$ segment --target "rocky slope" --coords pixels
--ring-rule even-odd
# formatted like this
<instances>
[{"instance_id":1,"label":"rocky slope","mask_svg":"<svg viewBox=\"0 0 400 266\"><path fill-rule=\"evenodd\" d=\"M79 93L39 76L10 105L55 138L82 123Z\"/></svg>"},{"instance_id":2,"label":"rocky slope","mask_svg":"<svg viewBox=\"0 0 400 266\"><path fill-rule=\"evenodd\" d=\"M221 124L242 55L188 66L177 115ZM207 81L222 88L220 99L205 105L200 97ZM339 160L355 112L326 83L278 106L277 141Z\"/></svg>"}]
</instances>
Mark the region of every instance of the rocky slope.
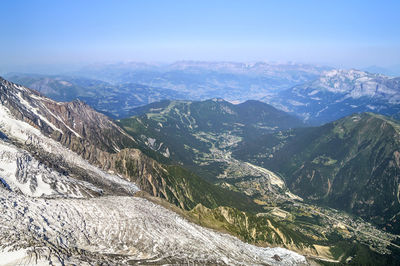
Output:
<instances>
[{"instance_id":1,"label":"rocky slope","mask_svg":"<svg viewBox=\"0 0 400 266\"><path fill-rule=\"evenodd\" d=\"M399 117L400 107L400 79L388 77L380 74L374 74L362 71L351 69L353 70L332 70L324 72L318 79L302 84L281 92L270 98L265 98L266 101L284 110L300 116L306 121L312 124L320 124L332 121L354 113L365 112L373 112L389 116Z\"/></svg>"}]
</instances>

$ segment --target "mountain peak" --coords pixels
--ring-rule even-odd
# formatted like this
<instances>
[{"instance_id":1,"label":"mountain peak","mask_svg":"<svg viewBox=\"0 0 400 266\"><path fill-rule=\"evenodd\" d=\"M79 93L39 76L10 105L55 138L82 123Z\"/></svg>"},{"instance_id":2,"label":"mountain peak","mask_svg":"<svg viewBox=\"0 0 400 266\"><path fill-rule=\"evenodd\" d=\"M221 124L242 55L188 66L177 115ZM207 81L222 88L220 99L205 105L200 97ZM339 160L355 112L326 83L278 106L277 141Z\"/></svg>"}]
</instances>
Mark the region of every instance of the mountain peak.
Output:
<instances>
[{"instance_id":1,"label":"mountain peak","mask_svg":"<svg viewBox=\"0 0 400 266\"><path fill-rule=\"evenodd\" d=\"M373 78L380 77L386 77L385 75L379 74L375 74L360 70L356 69L333 69L331 70L325 71L322 73L320 78L337 78L339 77L343 79L344 78L351 80L354 80L365 77Z\"/></svg>"}]
</instances>

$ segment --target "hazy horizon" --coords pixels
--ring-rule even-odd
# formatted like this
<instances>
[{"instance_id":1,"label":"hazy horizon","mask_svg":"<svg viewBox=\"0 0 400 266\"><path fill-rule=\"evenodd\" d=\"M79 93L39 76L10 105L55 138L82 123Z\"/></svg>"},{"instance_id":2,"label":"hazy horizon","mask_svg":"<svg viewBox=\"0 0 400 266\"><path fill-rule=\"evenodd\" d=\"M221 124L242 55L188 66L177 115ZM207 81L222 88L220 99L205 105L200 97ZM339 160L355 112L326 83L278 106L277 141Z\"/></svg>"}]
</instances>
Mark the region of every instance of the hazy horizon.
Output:
<instances>
[{"instance_id":1,"label":"hazy horizon","mask_svg":"<svg viewBox=\"0 0 400 266\"><path fill-rule=\"evenodd\" d=\"M145 64L161 66L165 66L179 62L196 62L219 63L225 62L236 63L262 63L282 65L289 64L310 65L322 67L330 67L340 69L354 69L393 76L400 76L400 64L387 66L371 65L361 66L341 65L318 63L287 61L268 61L262 60L246 61L224 60L201 60L189 59L187 60L163 61L112 61L94 62L76 63L66 64L60 63L36 64L16 65L0 66L0 75L9 75L13 73L22 74L54 75L68 75L72 74L75 75L82 70L87 70L97 66L104 66L138 64Z\"/></svg>"},{"instance_id":2,"label":"hazy horizon","mask_svg":"<svg viewBox=\"0 0 400 266\"><path fill-rule=\"evenodd\" d=\"M40 72L44 69L66 71L71 68L97 63L129 61L146 62L171 62L184 60L252 62L257 61L274 62L293 62L347 68L365 68L370 66L387 67L398 66L400 61L400 30L397 13L400 8L400 3L396 1L300 1L281 1L277 2L257 1L203 1L199 2L179 1L43 1L15 1L3 3L3 21L7 21L2 34L8 38L0 44L1 61L0 66L0 73L29 71Z\"/></svg>"}]
</instances>

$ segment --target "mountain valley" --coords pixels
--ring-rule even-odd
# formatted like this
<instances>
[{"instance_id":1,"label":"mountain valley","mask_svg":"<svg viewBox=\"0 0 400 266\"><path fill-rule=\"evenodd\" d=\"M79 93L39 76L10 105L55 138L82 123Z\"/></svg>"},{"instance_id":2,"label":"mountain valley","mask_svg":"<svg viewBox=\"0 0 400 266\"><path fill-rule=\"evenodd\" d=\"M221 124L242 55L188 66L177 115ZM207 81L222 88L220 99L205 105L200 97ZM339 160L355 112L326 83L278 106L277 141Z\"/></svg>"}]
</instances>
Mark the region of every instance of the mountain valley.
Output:
<instances>
[{"instance_id":1,"label":"mountain valley","mask_svg":"<svg viewBox=\"0 0 400 266\"><path fill-rule=\"evenodd\" d=\"M179 201L172 200L180 198L174 192L176 187L185 184L185 198L189 190L187 181L173 183L169 194L163 190L163 186L158 187L156 182L165 183L166 178L178 178L179 167L171 168L159 164L133 148L126 148L136 141L103 115L96 112L81 102L69 103L58 103L42 96L33 91L1 79L1 118L0 122L2 135L0 160L2 219L1 235L2 241L1 258L15 258L9 263L20 263L91 264L99 260L109 264L140 262L187 262L229 264L259 264L263 263L288 264L306 263L304 257L283 249L258 248L244 243L232 237L204 229L190 223L169 211L146 200L133 197L140 189L149 190L153 195L170 200L179 206ZM121 152L132 159L123 158L128 173L120 175L111 170L113 153L117 157ZM108 137L95 134L97 126L112 134ZM129 171L137 171L142 174L135 173L135 184L129 181ZM110 227L110 221L116 217L121 222L114 227ZM233 251L235 245L240 252L240 257L234 258ZM166 230L173 230L177 238L171 239L168 234ZM96 216L88 216L89 207L96 212ZM159 249L154 249L154 239L159 239ZM68 119L56 111L68 108L62 114L68 115ZM199 236L204 239L206 246L197 241ZM136 242L130 242L134 235L140 236ZM229 192L224 194L224 200L229 202ZM149 232L159 231L161 235L157 237ZM199 180L200 186L207 190L207 186ZM212 238L216 246L209 246ZM248 252L249 256L244 258L243 252ZM209 199L214 196L211 188ZM275 254L280 260L272 259ZM158 217L165 217L161 223ZM85 119L84 127L80 119ZM168 245L174 246L174 252ZM157 229L149 229L150 225ZM180 178L186 179L187 174ZM188 245L189 241L195 241Z\"/></svg>"},{"instance_id":2,"label":"mountain valley","mask_svg":"<svg viewBox=\"0 0 400 266\"><path fill-rule=\"evenodd\" d=\"M399 192L399 134L400 123L385 116L367 113L347 117L320 127L291 130L263 137L253 143L245 143L234 152L238 157L280 173L285 179L286 183L293 192L304 198L350 212L369 220L389 231L399 234L398 219L400 209Z\"/></svg>"},{"instance_id":3,"label":"mountain valley","mask_svg":"<svg viewBox=\"0 0 400 266\"><path fill-rule=\"evenodd\" d=\"M98 110L100 104L90 101L97 86L103 87L106 96L112 85L86 79L75 92L70 90L63 77L46 81L52 89L55 83L63 85L52 91L52 98L60 97L60 102L47 98L35 91L1 79L0 96L1 103L0 140L2 151L0 158L0 185L4 215L2 222L6 226L16 219L22 219L14 231L1 231L2 239L9 239L3 246L3 254L19 254L21 262L42 261L91 264L99 260L109 264L120 263L182 263L253 264L344 263L363 264L368 261L376 265L396 265L400 258L397 226L398 190L397 138L398 122L390 118L372 114L355 115L320 127L311 128L299 118L260 101L249 100L237 105L218 98L200 101L148 99L139 103L118 111L112 117L131 116L114 121L105 116L115 109L113 105L105 104L106 109ZM193 234L205 234L204 239L215 238L229 246L216 254L199 242L190 249L178 241L194 241ZM361 182L351 176L361 176L361 169L372 172L370 179L358 190L353 187ZM163 239L165 232L171 227L180 232L190 229L178 239ZM85 214L90 205L105 221L94 226L93 217ZM125 241L140 234L148 234L151 227L162 235L152 235L135 242ZM87 224L86 238L94 241L84 240L74 234L80 224ZM68 213L64 217L72 222L57 225L57 213ZM241 249L249 256L227 255L228 250ZM115 215L123 220L115 227L106 226ZM23 216L11 209L12 202L25 209ZM35 80L44 94L44 77ZM120 236L105 238L97 232L103 231ZM38 218L36 206L42 206L43 215ZM160 224L157 217L166 217L166 224ZM184 221L177 225L172 217L178 217ZM36 229L34 238L23 232L30 232ZM58 234L68 234L65 238L57 239ZM265 247L277 247L261 249L248 244ZM85 81L91 84L85 92ZM380 184L379 177L389 181ZM135 224L139 218L144 227ZM154 244L153 237L159 239L159 244ZM370 169L364 162L373 162ZM331 148L337 146L343 146L342 150ZM87 99L75 96L86 94ZM151 251L152 244L159 248ZM328 155L327 150L337 152ZM379 207L389 204L390 208ZM367 132L381 132L374 135ZM72 92L68 97L64 92Z\"/></svg>"},{"instance_id":4,"label":"mountain valley","mask_svg":"<svg viewBox=\"0 0 400 266\"><path fill-rule=\"evenodd\" d=\"M289 184L280 166L289 160L285 157L279 157L270 164L263 164L264 160L271 160L270 156L276 155L267 151L274 151L285 145L286 138L290 139L292 132L310 132L314 128L306 128L298 121L287 115L275 120L262 120L263 110L268 110L272 116L277 118L281 112L263 103L251 102L236 106L222 100L215 99L201 102L162 102L139 108L135 111L141 115L119 121L122 127L143 145L161 153L191 169L199 175L220 186L235 191L242 192L253 198L256 203L263 207L267 217L272 217L293 229L299 230L308 237L331 243L339 234L341 239L357 238L361 243L366 243L385 253L398 248L397 244L388 244L397 239L396 235L377 229L372 225L358 217L352 217L343 212L324 207L319 207L291 193L292 191L303 197L304 193ZM248 106L254 109L246 113L259 114L260 121L247 118L237 124L237 120ZM304 128L282 130L290 124ZM298 142L307 147L314 147L302 139ZM320 152L333 149L326 147L315 150ZM314 140L318 132L308 138ZM384 139L380 142L392 145ZM257 135L257 128L263 128ZM370 216L360 215L368 220ZM396 208L392 208L393 213L397 213ZM391 225L396 224L395 217ZM395 194L397 186L393 185ZM392 174L390 178L398 178ZM309 190L317 191L317 187ZM204 212L204 208L196 209ZM353 133L348 136L358 136ZM290 142L286 147L291 147ZM286 155L290 158L289 151Z\"/></svg>"}]
</instances>

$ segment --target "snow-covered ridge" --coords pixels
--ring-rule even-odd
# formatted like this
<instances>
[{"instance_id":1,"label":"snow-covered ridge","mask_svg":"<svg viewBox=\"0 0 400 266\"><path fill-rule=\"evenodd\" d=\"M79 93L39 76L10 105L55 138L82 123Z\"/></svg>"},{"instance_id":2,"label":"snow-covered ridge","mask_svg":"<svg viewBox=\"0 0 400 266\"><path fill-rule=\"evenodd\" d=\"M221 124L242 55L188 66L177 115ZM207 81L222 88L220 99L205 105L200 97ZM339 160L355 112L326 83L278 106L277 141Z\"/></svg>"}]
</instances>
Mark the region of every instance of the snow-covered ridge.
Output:
<instances>
[{"instance_id":1,"label":"snow-covered ridge","mask_svg":"<svg viewBox=\"0 0 400 266\"><path fill-rule=\"evenodd\" d=\"M40 126L41 121L45 123L49 126L54 130L63 133L63 131L51 122L43 115L42 110L48 111L58 120L65 125L65 123L58 117L49 111L44 104L44 102L50 102L54 104L57 103L50 99L43 97L38 94L36 94L31 90L22 86L18 85L8 82L1 82L6 88L8 92L8 101L12 101L19 107L17 108L22 108L24 112L31 113L41 119L38 122ZM28 102L26 98L29 97L34 100ZM78 137L80 135L73 131Z\"/></svg>"},{"instance_id":2,"label":"snow-covered ridge","mask_svg":"<svg viewBox=\"0 0 400 266\"><path fill-rule=\"evenodd\" d=\"M387 98L395 96L400 100L400 83L392 82L394 79L388 77L380 74L375 74L353 69L348 70L338 69L323 72L320 78L310 84L306 85L308 88L316 88L307 94L310 96L316 94L321 90L324 90L335 93L344 93L348 95L348 97L355 98L359 98L364 96L369 97L380 97ZM303 85L299 86L299 92L304 86Z\"/></svg>"},{"instance_id":3,"label":"snow-covered ridge","mask_svg":"<svg viewBox=\"0 0 400 266\"><path fill-rule=\"evenodd\" d=\"M376 113L388 116L398 117L400 113L400 78L394 78L379 74L375 74L353 69L348 70L336 69L325 72L316 80L295 86L274 96L271 103L275 106L302 117L307 121L319 124L326 123L357 112L368 112L372 111Z\"/></svg>"}]
</instances>

